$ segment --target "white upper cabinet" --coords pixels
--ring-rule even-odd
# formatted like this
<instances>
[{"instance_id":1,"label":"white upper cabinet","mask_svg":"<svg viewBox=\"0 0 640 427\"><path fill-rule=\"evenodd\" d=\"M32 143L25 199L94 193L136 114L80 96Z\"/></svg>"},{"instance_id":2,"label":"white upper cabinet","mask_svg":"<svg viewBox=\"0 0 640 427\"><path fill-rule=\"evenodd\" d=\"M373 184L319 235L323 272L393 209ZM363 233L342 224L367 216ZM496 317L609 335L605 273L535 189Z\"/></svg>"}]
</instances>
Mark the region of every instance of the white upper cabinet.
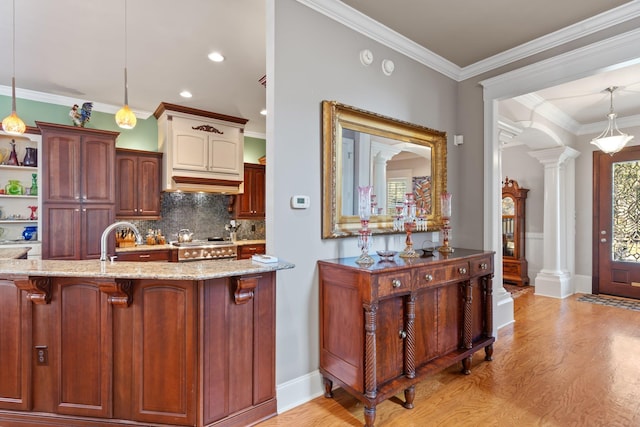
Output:
<instances>
[{"instance_id":1,"label":"white upper cabinet","mask_svg":"<svg viewBox=\"0 0 640 427\"><path fill-rule=\"evenodd\" d=\"M229 116L162 103L155 112L158 123L159 150L163 152L163 189L167 191L181 190L186 191L202 191L232 193L238 193L244 177L243 159L244 125L248 120Z\"/></svg>"}]
</instances>

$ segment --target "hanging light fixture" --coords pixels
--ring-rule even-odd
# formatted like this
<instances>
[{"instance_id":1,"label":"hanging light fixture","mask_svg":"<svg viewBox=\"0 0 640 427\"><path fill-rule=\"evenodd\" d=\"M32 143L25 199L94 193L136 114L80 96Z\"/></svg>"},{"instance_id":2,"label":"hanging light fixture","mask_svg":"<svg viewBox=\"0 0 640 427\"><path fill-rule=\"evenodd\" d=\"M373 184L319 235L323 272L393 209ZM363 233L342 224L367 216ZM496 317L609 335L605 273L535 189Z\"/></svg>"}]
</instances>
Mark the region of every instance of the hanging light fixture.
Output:
<instances>
[{"instance_id":1,"label":"hanging light fixture","mask_svg":"<svg viewBox=\"0 0 640 427\"><path fill-rule=\"evenodd\" d=\"M125 56L124 79L124 106L116 113L115 120L118 126L125 129L132 129L135 127L137 120L135 115L128 105L128 91L127 68L127 0L125 0L125 26L124 30L125 38L125 44L124 48Z\"/></svg>"},{"instance_id":2,"label":"hanging light fixture","mask_svg":"<svg viewBox=\"0 0 640 427\"><path fill-rule=\"evenodd\" d=\"M12 135L22 135L26 130L25 123L19 118L16 112L15 76L15 0L13 0L13 10L12 33L12 58L13 64L12 87L12 111L10 115L3 119L2 123L2 127L5 132Z\"/></svg>"},{"instance_id":3,"label":"hanging light fixture","mask_svg":"<svg viewBox=\"0 0 640 427\"><path fill-rule=\"evenodd\" d=\"M633 139L633 136L621 132L618 128L616 121L617 114L614 112L613 103L613 92L618 89L617 85L604 89L610 93L610 110L608 116L608 124L606 129L597 137L591 140L591 144L595 145L602 151L611 155L621 150L627 143Z\"/></svg>"}]
</instances>

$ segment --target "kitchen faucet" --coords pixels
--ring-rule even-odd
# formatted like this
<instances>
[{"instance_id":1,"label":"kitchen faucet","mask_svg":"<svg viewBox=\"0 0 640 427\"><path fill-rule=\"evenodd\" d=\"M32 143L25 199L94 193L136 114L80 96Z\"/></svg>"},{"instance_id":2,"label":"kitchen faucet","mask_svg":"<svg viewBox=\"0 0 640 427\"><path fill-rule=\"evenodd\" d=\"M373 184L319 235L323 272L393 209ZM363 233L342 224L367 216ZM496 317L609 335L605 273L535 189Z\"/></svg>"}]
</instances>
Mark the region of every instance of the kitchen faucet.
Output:
<instances>
[{"instance_id":1,"label":"kitchen faucet","mask_svg":"<svg viewBox=\"0 0 640 427\"><path fill-rule=\"evenodd\" d=\"M105 229L102 234L101 239L101 250L100 261L107 261L107 247L107 237L109 233L113 230L118 227L122 227L126 226L131 229L134 233L136 238L136 244L142 244L142 237L139 231L134 224L124 221L120 221L109 225Z\"/></svg>"}]
</instances>

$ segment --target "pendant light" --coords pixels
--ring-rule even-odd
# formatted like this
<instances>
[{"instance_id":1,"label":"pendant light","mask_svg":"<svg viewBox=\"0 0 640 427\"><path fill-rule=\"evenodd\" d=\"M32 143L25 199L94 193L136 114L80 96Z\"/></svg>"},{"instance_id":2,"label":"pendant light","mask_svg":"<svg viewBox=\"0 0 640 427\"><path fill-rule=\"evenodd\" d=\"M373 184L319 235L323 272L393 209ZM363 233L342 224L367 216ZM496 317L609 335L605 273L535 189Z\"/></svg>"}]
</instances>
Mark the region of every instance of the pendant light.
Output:
<instances>
[{"instance_id":1,"label":"pendant light","mask_svg":"<svg viewBox=\"0 0 640 427\"><path fill-rule=\"evenodd\" d=\"M124 7L125 15L124 27L125 41L124 50L125 56L124 79L124 106L116 113L115 120L119 127L125 129L132 129L135 127L137 120L135 115L128 105L128 91L127 68L127 0L125 0L125 9Z\"/></svg>"},{"instance_id":2,"label":"pendant light","mask_svg":"<svg viewBox=\"0 0 640 427\"><path fill-rule=\"evenodd\" d=\"M607 116L608 120L607 128L596 138L592 139L591 144L595 145L602 151L611 155L619 151L630 141L635 137L621 132L618 128L616 121L617 114L614 112L613 103L613 92L619 88L615 86L612 86L604 90L610 93L610 110Z\"/></svg>"},{"instance_id":3,"label":"pendant light","mask_svg":"<svg viewBox=\"0 0 640 427\"><path fill-rule=\"evenodd\" d=\"M2 123L2 127L5 132L12 135L22 135L26 130L25 123L17 116L16 109L15 79L15 0L13 0L13 7L12 14L13 12L12 31L12 60L13 64L12 87L12 111L10 115L3 119Z\"/></svg>"}]
</instances>

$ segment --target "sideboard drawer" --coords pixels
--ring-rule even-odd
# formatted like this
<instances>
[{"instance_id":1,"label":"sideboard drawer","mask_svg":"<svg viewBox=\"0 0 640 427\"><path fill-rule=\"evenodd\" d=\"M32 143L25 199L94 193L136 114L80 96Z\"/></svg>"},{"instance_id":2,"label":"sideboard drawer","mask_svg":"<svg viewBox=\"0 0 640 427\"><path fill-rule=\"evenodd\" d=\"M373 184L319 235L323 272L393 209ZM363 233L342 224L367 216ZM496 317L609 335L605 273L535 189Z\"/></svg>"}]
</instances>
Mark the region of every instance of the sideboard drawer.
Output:
<instances>
[{"instance_id":1,"label":"sideboard drawer","mask_svg":"<svg viewBox=\"0 0 640 427\"><path fill-rule=\"evenodd\" d=\"M492 257L489 256L478 259L474 259L471 263L471 276L482 275L486 275L493 272L493 266Z\"/></svg>"},{"instance_id":2,"label":"sideboard drawer","mask_svg":"<svg viewBox=\"0 0 640 427\"><path fill-rule=\"evenodd\" d=\"M461 262L454 264L432 268L422 268L417 271L417 279L416 283L418 287L433 286L448 282L452 280L465 280L470 277L469 270L469 266L467 262Z\"/></svg>"},{"instance_id":3,"label":"sideboard drawer","mask_svg":"<svg viewBox=\"0 0 640 427\"><path fill-rule=\"evenodd\" d=\"M397 273L384 274L378 276L378 296L379 298L400 293L405 293L411 290L411 272L399 272Z\"/></svg>"}]
</instances>

